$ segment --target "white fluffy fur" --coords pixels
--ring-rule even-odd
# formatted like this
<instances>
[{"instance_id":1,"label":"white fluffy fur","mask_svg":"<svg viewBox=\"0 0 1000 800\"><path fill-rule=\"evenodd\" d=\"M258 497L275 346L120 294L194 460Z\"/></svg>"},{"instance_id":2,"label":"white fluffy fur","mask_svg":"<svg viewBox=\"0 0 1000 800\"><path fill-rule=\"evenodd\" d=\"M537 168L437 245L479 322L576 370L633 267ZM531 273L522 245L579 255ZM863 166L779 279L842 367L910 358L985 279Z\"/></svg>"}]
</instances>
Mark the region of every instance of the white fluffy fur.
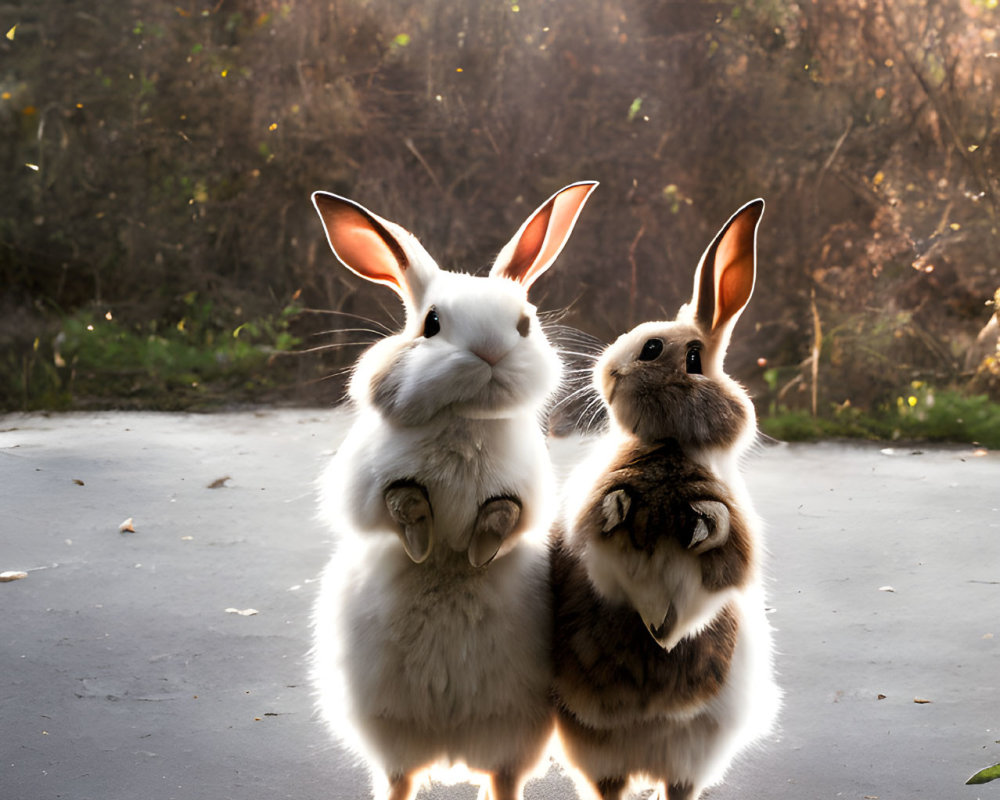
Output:
<instances>
[{"instance_id":1,"label":"white fluffy fur","mask_svg":"<svg viewBox=\"0 0 1000 800\"><path fill-rule=\"evenodd\" d=\"M378 782L381 774L408 773L433 763L463 763L476 770L489 771L512 765L531 767L550 731L546 701L550 678L545 553L537 542L525 542L484 570L474 570L459 562L456 575L444 564L413 565L393 536L344 541L324 571L315 611L315 642L313 677L323 718L343 743L365 759Z\"/></svg>"},{"instance_id":2,"label":"white fluffy fur","mask_svg":"<svg viewBox=\"0 0 1000 800\"><path fill-rule=\"evenodd\" d=\"M355 272L393 286L405 302L408 321L403 331L373 346L359 361L349 389L356 415L348 435L320 480L320 514L338 536L336 551L323 573L314 612L313 681L324 720L345 746L355 751L369 766L378 796L387 796L393 776L414 776L432 764L464 764L473 770L504 773L518 785L542 755L553 726L548 698L551 679L549 598L546 541L553 514L553 476L537 412L559 381L560 361L543 333L525 292L533 277L515 281L503 270L528 222L501 255L488 278L441 271L411 234L339 197L323 219L335 253L341 244ZM434 530L429 557L417 565L407 556L385 504L386 487L398 480L416 481L427 490ZM522 506L519 525L487 567L473 567L467 552L480 505L497 496L516 497ZM578 199L556 209L532 275L541 274L558 252L591 186L577 185L571 194ZM373 220L391 235L407 257L393 268L394 250L379 250L382 232L357 245L364 222L333 229L352 208L361 209L350 219ZM432 336L421 335L429 309L438 313L441 328ZM499 800L510 800L519 788L507 786ZM372 261L377 269L367 270L371 249L383 254ZM553 206L557 193L528 223ZM397 787L394 799L410 793Z\"/></svg>"}]
</instances>

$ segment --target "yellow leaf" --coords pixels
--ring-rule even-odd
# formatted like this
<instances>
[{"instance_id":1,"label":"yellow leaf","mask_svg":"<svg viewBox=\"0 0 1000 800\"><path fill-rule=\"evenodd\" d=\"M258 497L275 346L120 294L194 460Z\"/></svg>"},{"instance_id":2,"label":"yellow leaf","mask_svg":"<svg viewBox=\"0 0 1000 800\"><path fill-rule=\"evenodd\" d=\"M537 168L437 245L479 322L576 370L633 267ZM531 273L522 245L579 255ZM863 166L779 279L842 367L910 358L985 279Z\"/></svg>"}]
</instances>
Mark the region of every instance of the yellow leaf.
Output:
<instances>
[{"instance_id":1,"label":"yellow leaf","mask_svg":"<svg viewBox=\"0 0 1000 800\"><path fill-rule=\"evenodd\" d=\"M14 41L17 26L16 24L10 28L6 33L6 38L11 41Z\"/></svg>"}]
</instances>

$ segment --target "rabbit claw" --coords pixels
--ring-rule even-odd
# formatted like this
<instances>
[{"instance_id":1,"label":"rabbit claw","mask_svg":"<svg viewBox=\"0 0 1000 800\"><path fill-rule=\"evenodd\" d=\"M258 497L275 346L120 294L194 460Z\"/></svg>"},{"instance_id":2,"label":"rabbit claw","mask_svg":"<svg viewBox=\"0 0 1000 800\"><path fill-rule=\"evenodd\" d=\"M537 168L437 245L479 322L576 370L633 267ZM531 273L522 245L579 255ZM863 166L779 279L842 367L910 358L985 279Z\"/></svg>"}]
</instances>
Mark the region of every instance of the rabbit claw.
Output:
<instances>
[{"instance_id":1,"label":"rabbit claw","mask_svg":"<svg viewBox=\"0 0 1000 800\"><path fill-rule=\"evenodd\" d=\"M485 501L480 507L474 524L468 552L469 561L475 567L483 567L493 560L505 540L515 529L519 523L522 509L520 501L511 497L497 497Z\"/></svg>"},{"instance_id":2,"label":"rabbit claw","mask_svg":"<svg viewBox=\"0 0 1000 800\"><path fill-rule=\"evenodd\" d=\"M696 554L702 553L721 545L728 539L730 527L730 513L728 507L722 502L710 500L691 501L690 506L697 516L693 532L687 548Z\"/></svg>"},{"instance_id":3,"label":"rabbit claw","mask_svg":"<svg viewBox=\"0 0 1000 800\"><path fill-rule=\"evenodd\" d=\"M415 563L420 564L429 556L433 542L433 515L426 489L415 481L399 481L386 488L384 495L384 500L390 516L401 528L398 533L408 556Z\"/></svg>"},{"instance_id":4,"label":"rabbit claw","mask_svg":"<svg viewBox=\"0 0 1000 800\"><path fill-rule=\"evenodd\" d=\"M608 533L624 523L631 506L631 497L625 489L619 488L606 494L602 500L602 509L604 517L603 533Z\"/></svg>"}]
</instances>

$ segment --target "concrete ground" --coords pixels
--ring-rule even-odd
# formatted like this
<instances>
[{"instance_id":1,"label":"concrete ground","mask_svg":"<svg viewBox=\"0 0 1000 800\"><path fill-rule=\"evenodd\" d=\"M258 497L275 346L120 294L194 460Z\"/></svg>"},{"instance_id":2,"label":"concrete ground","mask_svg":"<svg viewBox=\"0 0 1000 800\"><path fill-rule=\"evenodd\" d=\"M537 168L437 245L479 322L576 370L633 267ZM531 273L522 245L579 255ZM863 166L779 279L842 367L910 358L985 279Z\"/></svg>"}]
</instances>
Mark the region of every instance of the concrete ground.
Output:
<instances>
[{"instance_id":1,"label":"concrete ground","mask_svg":"<svg viewBox=\"0 0 1000 800\"><path fill-rule=\"evenodd\" d=\"M330 743L313 710L305 678L309 612L317 575L331 547L331 536L313 518L312 481L342 435L342 418L334 411L281 410L200 416L122 413L0 416L0 571L27 571L26 578L0 583L0 798L11 800L301 799L354 800L368 796L367 777ZM750 487L768 527L771 619L777 631L777 665L786 695L779 733L734 766L711 800L833 798L896 800L1000 798L1000 784L964 786L971 773L1000 760L1000 458L971 447L923 448L825 444L766 447L746 464ZM573 798L572 785L555 771L528 786L528 800ZM472 800L476 790L465 785L424 791L420 800ZM562 440L555 447L560 464L572 462L576 443ZM130 517L135 532L119 530Z\"/></svg>"}]
</instances>

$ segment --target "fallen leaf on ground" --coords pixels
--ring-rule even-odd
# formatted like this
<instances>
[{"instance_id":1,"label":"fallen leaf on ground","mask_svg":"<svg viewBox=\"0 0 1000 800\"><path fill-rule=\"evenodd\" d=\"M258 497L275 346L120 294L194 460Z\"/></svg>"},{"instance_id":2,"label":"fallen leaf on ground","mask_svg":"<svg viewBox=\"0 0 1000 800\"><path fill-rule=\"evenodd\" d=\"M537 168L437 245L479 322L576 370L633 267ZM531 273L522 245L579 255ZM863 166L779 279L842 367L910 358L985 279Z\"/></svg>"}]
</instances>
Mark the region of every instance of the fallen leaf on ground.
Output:
<instances>
[{"instance_id":1,"label":"fallen leaf on ground","mask_svg":"<svg viewBox=\"0 0 1000 800\"><path fill-rule=\"evenodd\" d=\"M80 486L84 486L85 485L84 481L80 479L74 478L73 483Z\"/></svg>"},{"instance_id":2,"label":"fallen leaf on ground","mask_svg":"<svg viewBox=\"0 0 1000 800\"><path fill-rule=\"evenodd\" d=\"M928 704L932 703L932 701L927 699L919 698L915 698L913 702L917 704Z\"/></svg>"},{"instance_id":3,"label":"fallen leaf on ground","mask_svg":"<svg viewBox=\"0 0 1000 800\"><path fill-rule=\"evenodd\" d=\"M886 699L886 695L881 693L880 693L878 694L877 695L877 700L882 700Z\"/></svg>"},{"instance_id":4,"label":"fallen leaf on ground","mask_svg":"<svg viewBox=\"0 0 1000 800\"><path fill-rule=\"evenodd\" d=\"M28 577L28 573L23 571L7 571L0 573L0 582L10 582Z\"/></svg>"},{"instance_id":5,"label":"fallen leaf on ground","mask_svg":"<svg viewBox=\"0 0 1000 800\"><path fill-rule=\"evenodd\" d=\"M242 609L238 609L230 607L225 609L225 613L229 613L244 616L250 616L255 615L259 613L256 609L250 608Z\"/></svg>"},{"instance_id":6,"label":"fallen leaf on ground","mask_svg":"<svg viewBox=\"0 0 1000 800\"><path fill-rule=\"evenodd\" d=\"M206 488L213 489L223 488L228 480L232 479L228 475L217 479L208 484Z\"/></svg>"},{"instance_id":7,"label":"fallen leaf on ground","mask_svg":"<svg viewBox=\"0 0 1000 800\"><path fill-rule=\"evenodd\" d=\"M973 775L966 783L967 785L980 784L989 782L1000 778L1000 763L982 770Z\"/></svg>"},{"instance_id":8,"label":"fallen leaf on ground","mask_svg":"<svg viewBox=\"0 0 1000 800\"><path fill-rule=\"evenodd\" d=\"M129 517L120 524L119 529L120 532L136 532L133 523L133 518Z\"/></svg>"}]
</instances>

